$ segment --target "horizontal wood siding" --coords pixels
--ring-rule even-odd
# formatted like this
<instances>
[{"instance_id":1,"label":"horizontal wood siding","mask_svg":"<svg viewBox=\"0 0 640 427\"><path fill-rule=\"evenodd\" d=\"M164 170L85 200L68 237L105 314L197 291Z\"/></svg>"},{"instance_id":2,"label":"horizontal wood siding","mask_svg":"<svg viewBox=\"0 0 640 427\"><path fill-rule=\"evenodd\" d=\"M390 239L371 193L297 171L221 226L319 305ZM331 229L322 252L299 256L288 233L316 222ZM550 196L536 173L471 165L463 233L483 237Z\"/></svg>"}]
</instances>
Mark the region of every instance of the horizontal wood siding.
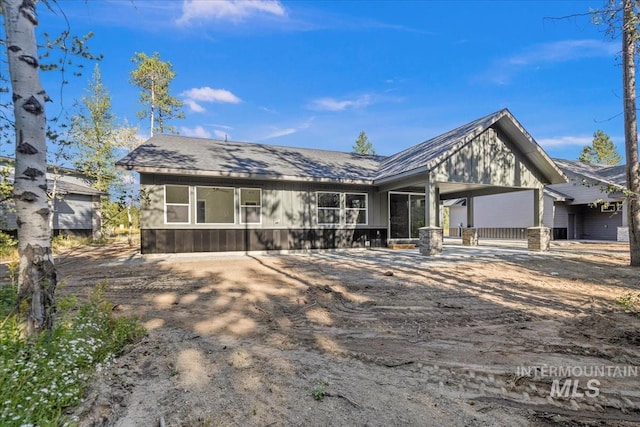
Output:
<instances>
[{"instance_id":1,"label":"horizontal wood siding","mask_svg":"<svg viewBox=\"0 0 640 427\"><path fill-rule=\"evenodd\" d=\"M585 208L583 211L583 234L579 238L590 240L606 240L617 241L617 227L620 227L622 223L622 212L612 213L602 213L599 208Z\"/></svg>"},{"instance_id":2,"label":"horizontal wood siding","mask_svg":"<svg viewBox=\"0 0 640 427\"><path fill-rule=\"evenodd\" d=\"M381 246L387 241L386 229L356 229L253 229L141 229L141 253L174 253L207 252L247 251L327 249L366 247L367 240L372 247Z\"/></svg>"},{"instance_id":3,"label":"horizontal wood siding","mask_svg":"<svg viewBox=\"0 0 640 427\"><path fill-rule=\"evenodd\" d=\"M473 225L477 228L504 228L529 227L533 226L533 191L528 190L487 196L476 197L473 199L474 215L474 220Z\"/></svg>"}]
</instances>

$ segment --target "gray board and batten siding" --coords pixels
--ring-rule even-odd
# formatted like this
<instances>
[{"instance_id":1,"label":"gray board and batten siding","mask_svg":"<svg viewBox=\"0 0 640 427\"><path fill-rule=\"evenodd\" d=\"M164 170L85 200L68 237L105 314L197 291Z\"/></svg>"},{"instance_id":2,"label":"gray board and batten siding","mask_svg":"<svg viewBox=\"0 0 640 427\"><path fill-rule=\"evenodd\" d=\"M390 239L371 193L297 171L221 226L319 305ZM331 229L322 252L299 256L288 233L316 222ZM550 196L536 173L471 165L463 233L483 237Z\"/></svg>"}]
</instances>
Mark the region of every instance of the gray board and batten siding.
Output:
<instances>
[{"instance_id":1,"label":"gray board and batten siding","mask_svg":"<svg viewBox=\"0 0 640 427\"><path fill-rule=\"evenodd\" d=\"M368 186L306 182L243 180L170 175L141 174L141 188L146 195L145 207L141 212L142 253L292 250L331 248L365 247L366 242L373 246L382 246L386 240L386 198ZM366 195L366 219L364 224L345 224L345 208L340 209L340 223L318 225L317 193L328 193ZM233 190L233 216L228 223L204 223L197 212L198 190L212 188ZM183 223L167 223L165 215L165 188L166 185L188 187L190 203L189 218ZM245 223L242 219L240 192L244 189L260 190L260 220L255 223Z\"/></svg>"},{"instance_id":2,"label":"gray board and batten siding","mask_svg":"<svg viewBox=\"0 0 640 427\"><path fill-rule=\"evenodd\" d=\"M389 195L393 193L418 192L424 194L425 226L437 217L439 201L460 194L471 196L534 188L539 195L543 184L565 181L564 176L506 108L481 118L389 157L360 155L353 153L164 135L156 135L117 163L119 168L139 171L145 200L141 205L142 252L174 252L329 248L386 245L389 226ZM413 221L411 226L418 226L419 221Z\"/></svg>"}]
</instances>

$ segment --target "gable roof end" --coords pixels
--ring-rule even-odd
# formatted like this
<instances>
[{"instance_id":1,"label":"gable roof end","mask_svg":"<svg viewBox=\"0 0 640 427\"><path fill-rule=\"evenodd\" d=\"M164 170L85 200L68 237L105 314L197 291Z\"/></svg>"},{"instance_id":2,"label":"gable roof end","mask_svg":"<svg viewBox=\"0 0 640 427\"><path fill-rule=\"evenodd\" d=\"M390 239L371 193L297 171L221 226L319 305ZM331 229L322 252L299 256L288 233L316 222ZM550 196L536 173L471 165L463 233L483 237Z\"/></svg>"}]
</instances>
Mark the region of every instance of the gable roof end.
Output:
<instances>
[{"instance_id":1,"label":"gable roof end","mask_svg":"<svg viewBox=\"0 0 640 427\"><path fill-rule=\"evenodd\" d=\"M407 149L383 160L380 170L374 181L377 185L429 171L491 127L495 126L505 133L525 157L529 159L545 178L547 184L566 183L566 178L562 172L515 118L508 109L504 109L468 123L448 132Z\"/></svg>"}]
</instances>

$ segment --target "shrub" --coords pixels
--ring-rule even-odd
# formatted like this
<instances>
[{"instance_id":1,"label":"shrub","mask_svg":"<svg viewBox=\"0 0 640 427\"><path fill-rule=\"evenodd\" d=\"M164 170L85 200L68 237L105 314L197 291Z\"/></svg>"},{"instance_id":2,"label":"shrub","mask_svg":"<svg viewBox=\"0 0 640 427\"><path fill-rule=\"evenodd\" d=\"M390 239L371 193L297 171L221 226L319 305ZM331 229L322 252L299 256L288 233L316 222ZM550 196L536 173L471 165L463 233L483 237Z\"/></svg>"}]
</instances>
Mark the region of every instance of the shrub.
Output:
<instances>
[{"instance_id":1,"label":"shrub","mask_svg":"<svg viewBox=\"0 0 640 427\"><path fill-rule=\"evenodd\" d=\"M17 248L17 240L7 233L0 231L0 258L10 258L14 255Z\"/></svg>"},{"instance_id":2,"label":"shrub","mask_svg":"<svg viewBox=\"0 0 640 427\"><path fill-rule=\"evenodd\" d=\"M36 336L25 338L18 317L12 314L4 318L0 326L0 420L2 426L36 425L41 427L73 424L74 420L68 419L64 412L66 408L76 405L80 400L93 372L99 371L114 357L122 352L126 345L135 341L146 333L137 320L112 315L111 304L104 300L106 281L96 286L88 304L78 305L74 296L61 299L58 304L59 314L53 330Z\"/></svg>"}]
</instances>

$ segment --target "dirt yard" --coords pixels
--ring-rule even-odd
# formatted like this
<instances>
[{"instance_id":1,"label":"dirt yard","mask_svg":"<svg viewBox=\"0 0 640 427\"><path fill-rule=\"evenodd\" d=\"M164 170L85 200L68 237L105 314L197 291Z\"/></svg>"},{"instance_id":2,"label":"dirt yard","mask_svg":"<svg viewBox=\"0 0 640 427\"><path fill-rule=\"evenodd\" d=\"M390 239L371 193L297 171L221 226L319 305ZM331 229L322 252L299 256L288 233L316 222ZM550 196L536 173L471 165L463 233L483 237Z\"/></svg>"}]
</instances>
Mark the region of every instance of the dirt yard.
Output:
<instances>
[{"instance_id":1,"label":"dirt yard","mask_svg":"<svg viewBox=\"0 0 640 427\"><path fill-rule=\"evenodd\" d=\"M143 257L121 244L103 248L72 248L58 255L58 266L64 282L59 292L86 295L96 282L108 280L108 296L119 313L140 316L150 335L98 374L84 404L78 409L83 425L157 426L162 418L166 426L352 426L446 426L636 425L640 420L640 313L621 307L615 300L627 293L640 291L640 270L628 268L628 247L622 244L555 243L550 253L538 254L502 246L477 250L448 244L442 256L427 259L410 250L364 250L276 256L191 256ZM551 398L554 381L565 390ZM568 385L566 372L553 372L554 368L572 368ZM605 375L588 371L595 367L609 369Z\"/></svg>"}]
</instances>

